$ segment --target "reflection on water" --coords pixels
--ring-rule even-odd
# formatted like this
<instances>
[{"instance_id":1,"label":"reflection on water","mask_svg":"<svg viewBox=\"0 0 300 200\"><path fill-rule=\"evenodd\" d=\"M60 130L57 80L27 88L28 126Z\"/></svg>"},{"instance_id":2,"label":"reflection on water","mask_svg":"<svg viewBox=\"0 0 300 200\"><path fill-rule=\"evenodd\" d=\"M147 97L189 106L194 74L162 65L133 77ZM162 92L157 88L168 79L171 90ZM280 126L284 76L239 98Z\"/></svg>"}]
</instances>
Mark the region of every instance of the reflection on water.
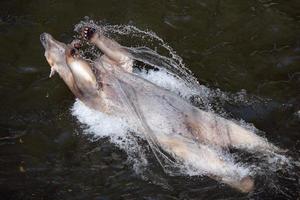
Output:
<instances>
[{"instance_id":1,"label":"reflection on water","mask_svg":"<svg viewBox=\"0 0 300 200\"><path fill-rule=\"evenodd\" d=\"M199 1L126 1L118 2L93 0L85 1L31 1L14 0L0 2L0 95L0 136L0 194L3 199L153 199L222 199L226 198L283 199L294 199L299 197L299 155L300 151L299 124L300 96L299 86L300 46L299 35L300 5L297 0L286 1L274 0L238 1L205 0ZM169 43L202 84L208 86L216 93L223 90L231 101L225 101L217 95L212 95L213 102L211 106L215 111L235 119L243 119L263 131L269 140L281 147L289 149L287 156L294 159L294 169L282 168L271 174L263 174L266 170L262 164L261 174L256 178L257 190L250 195L241 194L204 177L171 177L163 173L153 158L149 160L153 173L143 178L135 173L125 154L106 140L90 140L89 136L83 135L83 129L69 111L75 100L58 77L48 81L49 68L43 57L43 51L39 41L39 34L45 31L50 32L60 40L67 42L71 40L73 35L73 26L85 16L89 16L97 20L103 20L112 24L131 24L142 29L151 29ZM128 46L137 45L130 39L123 41L121 36L118 40ZM148 41L146 45L154 49L159 47ZM261 163L263 158L247 161Z\"/></svg>"}]
</instances>

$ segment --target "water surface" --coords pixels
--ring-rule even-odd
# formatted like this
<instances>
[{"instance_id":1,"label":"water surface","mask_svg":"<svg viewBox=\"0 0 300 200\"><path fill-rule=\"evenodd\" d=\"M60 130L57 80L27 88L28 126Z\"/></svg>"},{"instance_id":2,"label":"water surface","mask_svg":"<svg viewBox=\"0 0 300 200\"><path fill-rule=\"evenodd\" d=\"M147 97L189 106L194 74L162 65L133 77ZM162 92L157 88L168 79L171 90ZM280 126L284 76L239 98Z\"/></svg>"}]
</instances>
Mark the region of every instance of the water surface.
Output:
<instances>
[{"instance_id":1,"label":"water surface","mask_svg":"<svg viewBox=\"0 0 300 200\"><path fill-rule=\"evenodd\" d=\"M298 199L300 194L299 178L300 152L300 89L300 3L296 0L285 1L281 0L235 1L210 0L190 1L115 1L85 0L66 1L47 0L43 1L3 0L0 4L0 98L0 198L5 199L228 199ZM243 119L263 131L268 139L282 148L289 149L287 156L294 160L292 170L280 169L271 174L256 176L257 190L250 194L241 194L226 186L204 177L167 176L152 158L152 179L141 177L127 161L127 155L107 140L91 141L89 136L83 134L83 130L77 119L72 116L70 109L74 102L74 98L62 81L58 77L48 80L49 67L44 58L38 35L42 32L48 32L66 43L72 40L74 26L85 16L112 24L130 24L145 30L151 30L161 37L182 57L184 62L192 71L201 83L214 90L218 88L238 99L234 101L226 101L222 106L227 115L235 119ZM255 103L246 103L255 95Z\"/></svg>"}]
</instances>

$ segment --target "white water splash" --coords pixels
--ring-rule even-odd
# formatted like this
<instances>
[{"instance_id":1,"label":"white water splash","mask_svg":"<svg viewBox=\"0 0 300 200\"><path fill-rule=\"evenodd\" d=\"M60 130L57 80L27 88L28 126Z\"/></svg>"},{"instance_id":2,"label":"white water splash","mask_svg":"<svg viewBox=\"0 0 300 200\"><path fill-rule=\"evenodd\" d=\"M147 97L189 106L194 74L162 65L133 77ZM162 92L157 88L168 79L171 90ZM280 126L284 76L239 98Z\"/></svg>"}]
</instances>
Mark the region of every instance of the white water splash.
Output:
<instances>
[{"instance_id":1,"label":"white water splash","mask_svg":"<svg viewBox=\"0 0 300 200\"><path fill-rule=\"evenodd\" d=\"M72 115L76 117L83 126L84 134L92 135L94 139L105 138L109 138L110 142L126 152L128 156L128 161L132 163L134 170L138 173L143 173L143 166L147 166L148 162L145 155L145 151L138 143L138 138L133 135L134 132L136 132L134 125L129 126L125 119L123 119L105 114L94 110L89 108L83 103L77 99L71 109Z\"/></svg>"},{"instance_id":2,"label":"white water splash","mask_svg":"<svg viewBox=\"0 0 300 200\"><path fill-rule=\"evenodd\" d=\"M194 88L190 88L178 79L170 74L169 75L167 71L159 70L161 71L156 71L150 70L147 72L144 70L138 73L138 74L145 79L149 80L150 82L154 83L159 86L167 89L178 94L183 97L187 99L192 96L195 95L199 95L198 91L193 89Z\"/></svg>"}]
</instances>

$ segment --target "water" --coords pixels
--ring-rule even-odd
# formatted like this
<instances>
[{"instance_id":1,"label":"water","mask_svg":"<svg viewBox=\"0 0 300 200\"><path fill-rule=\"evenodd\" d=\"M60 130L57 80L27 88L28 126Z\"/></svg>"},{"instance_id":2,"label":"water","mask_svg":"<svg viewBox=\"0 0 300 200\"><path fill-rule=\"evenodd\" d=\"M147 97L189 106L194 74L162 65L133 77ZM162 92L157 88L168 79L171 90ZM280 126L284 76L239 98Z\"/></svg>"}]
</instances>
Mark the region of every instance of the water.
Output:
<instances>
[{"instance_id":1,"label":"water","mask_svg":"<svg viewBox=\"0 0 300 200\"><path fill-rule=\"evenodd\" d=\"M0 132L1 136L0 145L0 193L2 199L227 199L296 199L299 195L299 119L299 63L299 36L300 4L296 1L192 1L188 2L172 1L125 1L121 2L87 1L1 1L0 6L0 93L3 97L0 101ZM39 34L44 31L52 33L57 39L67 42L72 39L74 27L85 15L97 20L103 20L110 24L122 24L135 26L143 30L150 29L170 45L183 60L184 64L190 69L203 87L201 98L196 97L194 103L205 109L210 109L227 117L237 120L243 120L261 130L268 140L284 149L288 149L287 156L293 160L291 166L275 166L271 164L266 165L270 159L264 156L258 157L239 152L232 152L242 158L242 162L255 165L257 190L250 194L241 194L206 177L170 176L164 173L154 158L148 158L139 163L130 162L126 153L107 139L95 139L93 135L84 134L88 128L81 124L71 111L74 103L73 97L59 78L48 79L49 67L43 56L43 51L39 41ZM145 40L148 46L159 51L162 55L171 56L156 42ZM140 164L146 164L151 171L136 173ZM124 46L140 46L131 40L124 40ZM114 134L121 134L122 127L114 126ZM148 149L144 148L144 153L148 155ZM123 37L119 35L118 40L123 41ZM110 131L110 126L102 128ZM210 102L208 106L204 102Z\"/></svg>"}]
</instances>

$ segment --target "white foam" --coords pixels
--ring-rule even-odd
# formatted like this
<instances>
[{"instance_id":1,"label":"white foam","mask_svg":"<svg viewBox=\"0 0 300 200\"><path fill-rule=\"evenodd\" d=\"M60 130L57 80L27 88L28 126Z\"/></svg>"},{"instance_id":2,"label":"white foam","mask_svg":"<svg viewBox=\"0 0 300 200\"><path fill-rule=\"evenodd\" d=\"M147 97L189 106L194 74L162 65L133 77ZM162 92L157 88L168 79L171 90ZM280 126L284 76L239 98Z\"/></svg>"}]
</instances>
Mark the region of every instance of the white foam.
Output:
<instances>
[{"instance_id":1,"label":"white foam","mask_svg":"<svg viewBox=\"0 0 300 200\"><path fill-rule=\"evenodd\" d=\"M133 164L133 169L138 173L142 173L143 169L142 165L143 166L147 166L148 162L145 156L145 153L142 147L138 143L136 137L131 134L134 132L135 126L129 126L126 121L120 118L108 115L94 110L89 108L83 103L77 99L71 109L72 115L76 117L83 126L84 134L92 135L95 139L104 138L109 138L110 142L126 152L128 156L128 161Z\"/></svg>"},{"instance_id":2,"label":"white foam","mask_svg":"<svg viewBox=\"0 0 300 200\"><path fill-rule=\"evenodd\" d=\"M122 119L111 116L109 116L103 113L99 112L96 111L89 108L83 103L77 99L74 104L71 110L73 115L76 116L80 123L88 125L85 129L85 133L92 134L96 135L95 136L104 138L105 137L115 138L120 137L125 137L128 129L128 125Z\"/></svg>"},{"instance_id":3,"label":"white foam","mask_svg":"<svg viewBox=\"0 0 300 200\"><path fill-rule=\"evenodd\" d=\"M184 82L173 76L167 72L162 70L157 71L149 70L148 73L143 70L138 74L142 77L159 86L169 90L178 94L184 97L188 97L187 98L193 95L197 95L199 94L195 89L191 88L188 87Z\"/></svg>"}]
</instances>

